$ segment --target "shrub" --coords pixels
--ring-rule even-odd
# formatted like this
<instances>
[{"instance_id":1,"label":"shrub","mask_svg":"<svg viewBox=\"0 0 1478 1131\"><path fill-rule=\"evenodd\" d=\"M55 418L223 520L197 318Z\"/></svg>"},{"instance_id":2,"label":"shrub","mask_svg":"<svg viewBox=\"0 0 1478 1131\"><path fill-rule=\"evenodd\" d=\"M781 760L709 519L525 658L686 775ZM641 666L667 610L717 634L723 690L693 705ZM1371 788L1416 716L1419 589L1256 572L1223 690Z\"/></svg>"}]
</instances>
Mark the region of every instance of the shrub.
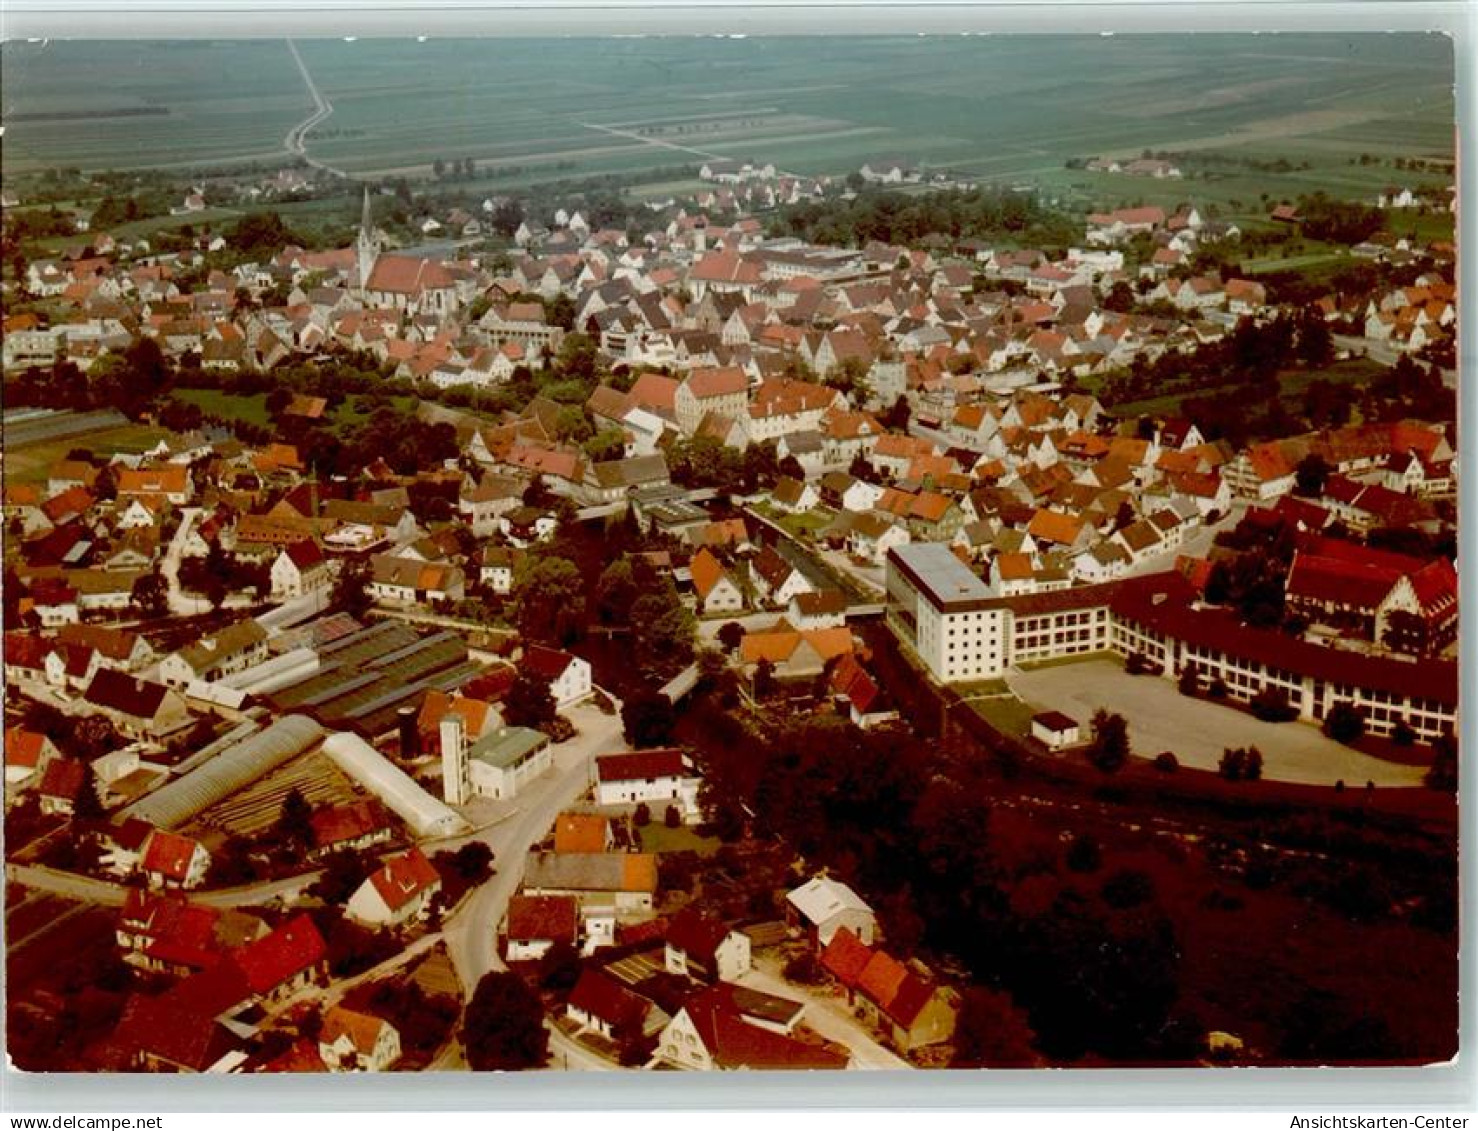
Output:
<instances>
[{"instance_id":1,"label":"shrub","mask_svg":"<svg viewBox=\"0 0 1478 1131\"><path fill-rule=\"evenodd\" d=\"M1126 673L1133 675L1145 674L1150 671L1151 666L1148 658L1141 653L1133 652L1126 660L1125 669Z\"/></svg>"},{"instance_id":2,"label":"shrub","mask_svg":"<svg viewBox=\"0 0 1478 1131\"><path fill-rule=\"evenodd\" d=\"M1228 694L1228 688L1225 682L1221 679L1217 678L1210 683L1207 690L1208 695L1213 699L1221 700L1226 698Z\"/></svg>"},{"instance_id":3,"label":"shrub","mask_svg":"<svg viewBox=\"0 0 1478 1131\"><path fill-rule=\"evenodd\" d=\"M1246 748L1226 748L1219 764L1219 773L1229 781L1256 780L1260 778L1262 773L1263 758L1256 746Z\"/></svg>"},{"instance_id":4,"label":"shrub","mask_svg":"<svg viewBox=\"0 0 1478 1131\"><path fill-rule=\"evenodd\" d=\"M1166 751L1157 755L1153 761L1154 769L1164 773L1172 773L1178 770L1179 766L1178 759L1174 753Z\"/></svg>"},{"instance_id":5,"label":"shrub","mask_svg":"<svg viewBox=\"0 0 1478 1131\"><path fill-rule=\"evenodd\" d=\"M1180 675L1178 681L1178 689L1181 694L1188 696L1196 696L1200 691L1200 677L1197 671L1191 667L1187 667Z\"/></svg>"},{"instance_id":6,"label":"shrub","mask_svg":"<svg viewBox=\"0 0 1478 1131\"><path fill-rule=\"evenodd\" d=\"M1357 740L1365 734L1365 718L1364 713L1349 703L1340 702L1333 707L1326 718L1323 727L1323 733L1338 742L1348 744Z\"/></svg>"},{"instance_id":7,"label":"shrub","mask_svg":"<svg viewBox=\"0 0 1478 1131\"><path fill-rule=\"evenodd\" d=\"M1075 838L1069 848L1066 858L1067 867L1072 871L1080 873L1090 873L1098 870L1102 863L1102 851L1098 842L1091 836L1080 835Z\"/></svg>"},{"instance_id":8,"label":"shrub","mask_svg":"<svg viewBox=\"0 0 1478 1131\"><path fill-rule=\"evenodd\" d=\"M641 802L636 807L634 811L633 818L634 824L638 827L645 827L651 822L651 815L649 806L645 802Z\"/></svg>"},{"instance_id":9,"label":"shrub","mask_svg":"<svg viewBox=\"0 0 1478 1131\"><path fill-rule=\"evenodd\" d=\"M681 826L681 814L675 805L668 805L665 810L664 815L664 825L670 829L675 829Z\"/></svg>"},{"instance_id":10,"label":"shrub","mask_svg":"<svg viewBox=\"0 0 1478 1131\"><path fill-rule=\"evenodd\" d=\"M1405 747L1413 745L1418 737L1415 731L1405 719L1398 721L1392 730L1391 737L1394 744Z\"/></svg>"},{"instance_id":11,"label":"shrub","mask_svg":"<svg viewBox=\"0 0 1478 1131\"><path fill-rule=\"evenodd\" d=\"M1297 710L1290 704L1286 692L1277 688L1270 687L1262 690L1250 702L1252 712L1258 719L1268 722L1283 722L1290 721L1297 717Z\"/></svg>"}]
</instances>

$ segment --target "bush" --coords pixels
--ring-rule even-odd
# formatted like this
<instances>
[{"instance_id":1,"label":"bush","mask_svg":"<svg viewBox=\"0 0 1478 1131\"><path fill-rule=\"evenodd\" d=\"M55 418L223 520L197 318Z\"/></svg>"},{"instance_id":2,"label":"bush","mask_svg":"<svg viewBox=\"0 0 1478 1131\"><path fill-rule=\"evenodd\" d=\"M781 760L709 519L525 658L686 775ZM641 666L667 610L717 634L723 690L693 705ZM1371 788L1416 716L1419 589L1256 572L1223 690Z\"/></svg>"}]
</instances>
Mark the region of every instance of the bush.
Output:
<instances>
[{"instance_id":1,"label":"bush","mask_svg":"<svg viewBox=\"0 0 1478 1131\"><path fill-rule=\"evenodd\" d=\"M1258 780L1262 773L1263 758L1256 746L1246 748L1226 748L1219 764L1219 773L1228 781Z\"/></svg>"},{"instance_id":2,"label":"bush","mask_svg":"<svg viewBox=\"0 0 1478 1131\"><path fill-rule=\"evenodd\" d=\"M1158 754L1153 761L1154 769L1164 773L1173 773L1179 769L1179 762L1176 755L1169 751Z\"/></svg>"},{"instance_id":3,"label":"bush","mask_svg":"<svg viewBox=\"0 0 1478 1131\"><path fill-rule=\"evenodd\" d=\"M1066 863L1069 870L1080 873L1089 873L1097 871L1102 863L1102 851L1098 842L1091 836L1081 835L1075 837L1067 853Z\"/></svg>"},{"instance_id":4,"label":"bush","mask_svg":"<svg viewBox=\"0 0 1478 1131\"><path fill-rule=\"evenodd\" d=\"M1207 689L1207 693L1210 698L1218 700L1225 699L1228 695L1228 687L1222 679L1218 678L1211 682Z\"/></svg>"},{"instance_id":5,"label":"bush","mask_svg":"<svg viewBox=\"0 0 1478 1131\"><path fill-rule=\"evenodd\" d=\"M665 810L664 815L664 826L670 829L675 829L681 826L681 814L675 805L668 805Z\"/></svg>"},{"instance_id":6,"label":"bush","mask_svg":"<svg viewBox=\"0 0 1478 1131\"><path fill-rule=\"evenodd\" d=\"M1178 681L1178 689L1181 694L1192 697L1199 694L1201 682L1198 672L1194 668L1188 667L1180 675Z\"/></svg>"},{"instance_id":7,"label":"bush","mask_svg":"<svg viewBox=\"0 0 1478 1131\"><path fill-rule=\"evenodd\" d=\"M1341 702L1336 704L1330 711L1323 725L1323 734L1338 742L1348 744L1357 740L1365 734L1365 714L1350 703Z\"/></svg>"},{"instance_id":8,"label":"bush","mask_svg":"<svg viewBox=\"0 0 1478 1131\"><path fill-rule=\"evenodd\" d=\"M1134 652L1126 659L1125 670L1127 674L1136 675L1148 673L1152 668L1147 657L1138 652Z\"/></svg>"},{"instance_id":9,"label":"bush","mask_svg":"<svg viewBox=\"0 0 1478 1131\"><path fill-rule=\"evenodd\" d=\"M1273 723L1291 721L1297 717L1298 711L1290 704L1286 692L1277 688L1270 687L1262 690L1251 700L1250 706L1253 714L1260 720Z\"/></svg>"},{"instance_id":10,"label":"bush","mask_svg":"<svg viewBox=\"0 0 1478 1131\"><path fill-rule=\"evenodd\" d=\"M637 805L633 815L634 824L638 827L646 827L651 822L651 814L649 806L644 802Z\"/></svg>"},{"instance_id":11,"label":"bush","mask_svg":"<svg viewBox=\"0 0 1478 1131\"><path fill-rule=\"evenodd\" d=\"M1407 747L1413 745L1417 738L1417 734L1405 719L1398 721L1391 732L1391 741L1398 746Z\"/></svg>"}]
</instances>

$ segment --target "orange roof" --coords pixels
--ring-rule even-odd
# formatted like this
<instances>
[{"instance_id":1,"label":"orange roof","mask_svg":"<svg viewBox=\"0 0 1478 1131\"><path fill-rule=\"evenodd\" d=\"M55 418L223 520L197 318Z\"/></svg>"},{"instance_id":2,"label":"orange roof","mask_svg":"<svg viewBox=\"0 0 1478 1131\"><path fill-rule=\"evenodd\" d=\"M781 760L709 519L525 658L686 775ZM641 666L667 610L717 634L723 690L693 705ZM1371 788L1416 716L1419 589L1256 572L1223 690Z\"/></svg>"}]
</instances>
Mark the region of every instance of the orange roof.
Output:
<instances>
[{"instance_id":1,"label":"orange roof","mask_svg":"<svg viewBox=\"0 0 1478 1131\"><path fill-rule=\"evenodd\" d=\"M702 399L724 396L729 396L745 392L748 387L748 379L743 369L737 366L725 367L697 367L692 370L684 383L695 398Z\"/></svg>"},{"instance_id":2,"label":"orange roof","mask_svg":"<svg viewBox=\"0 0 1478 1131\"><path fill-rule=\"evenodd\" d=\"M821 656L823 661L852 652L855 646L851 630L844 626L804 631L801 635Z\"/></svg>"},{"instance_id":3,"label":"orange roof","mask_svg":"<svg viewBox=\"0 0 1478 1131\"><path fill-rule=\"evenodd\" d=\"M1058 512L1039 508L1028 525L1028 533L1035 538L1063 545L1071 545L1076 542L1083 528L1082 520Z\"/></svg>"},{"instance_id":4,"label":"orange roof","mask_svg":"<svg viewBox=\"0 0 1478 1131\"><path fill-rule=\"evenodd\" d=\"M724 568L717 558L703 547L693 557L690 562L690 570L696 591L701 599L705 600L717 585L726 575Z\"/></svg>"},{"instance_id":5,"label":"orange roof","mask_svg":"<svg viewBox=\"0 0 1478 1131\"><path fill-rule=\"evenodd\" d=\"M622 855L622 890L636 892L656 890L658 882L657 867L657 855L648 853L628 853Z\"/></svg>"},{"instance_id":6,"label":"orange roof","mask_svg":"<svg viewBox=\"0 0 1478 1131\"><path fill-rule=\"evenodd\" d=\"M554 849L556 853L600 853L606 851L607 821L605 817L593 814L562 813L556 818Z\"/></svg>"},{"instance_id":7,"label":"orange roof","mask_svg":"<svg viewBox=\"0 0 1478 1131\"><path fill-rule=\"evenodd\" d=\"M801 633L792 631L749 632L742 639L740 645L740 658L745 663L757 663L763 659L775 664L786 662L799 646L802 638Z\"/></svg>"}]
</instances>

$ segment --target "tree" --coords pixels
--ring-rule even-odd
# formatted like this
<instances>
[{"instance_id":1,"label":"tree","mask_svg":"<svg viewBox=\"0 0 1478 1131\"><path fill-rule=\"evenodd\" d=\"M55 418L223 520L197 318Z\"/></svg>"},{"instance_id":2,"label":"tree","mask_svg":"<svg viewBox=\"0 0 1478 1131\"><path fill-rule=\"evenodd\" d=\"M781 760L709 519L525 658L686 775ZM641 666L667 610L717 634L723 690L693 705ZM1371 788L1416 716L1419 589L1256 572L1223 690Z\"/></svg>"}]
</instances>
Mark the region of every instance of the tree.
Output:
<instances>
[{"instance_id":1,"label":"tree","mask_svg":"<svg viewBox=\"0 0 1478 1131\"><path fill-rule=\"evenodd\" d=\"M1458 782L1458 747L1456 737L1449 731L1439 737L1432 745L1433 756L1431 764L1424 777L1424 783L1428 788L1450 793L1456 791Z\"/></svg>"},{"instance_id":2,"label":"tree","mask_svg":"<svg viewBox=\"0 0 1478 1131\"><path fill-rule=\"evenodd\" d=\"M510 725L523 727L540 728L552 724L557 716L557 707L550 689L550 681L528 667L523 667L516 676L505 698L504 707L505 718Z\"/></svg>"},{"instance_id":3,"label":"tree","mask_svg":"<svg viewBox=\"0 0 1478 1131\"><path fill-rule=\"evenodd\" d=\"M1355 742L1364 735L1366 727L1365 715L1362 711L1349 702L1339 702L1329 711L1322 728L1326 736L1340 743L1349 744Z\"/></svg>"},{"instance_id":4,"label":"tree","mask_svg":"<svg viewBox=\"0 0 1478 1131\"><path fill-rule=\"evenodd\" d=\"M141 617L152 619L163 617L168 611L168 587L163 577L157 573L151 572L142 574L135 580L131 588L130 597L131 602L139 611Z\"/></svg>"},{"instance_id":5,"label":"tree","mask_svg":"<svg viewBox=\"0 0 1478 1131\"><path fill-rule=\"evenodd\" d=\"M530 554L525 557L517 570L512 590L512 597L517 606L516 621L522 636L533 641L562 643L585 623L585 592L583 580L576 565L568 559L551 554Z\"/></svg>"},{"instance_id":6,"label":"tree","mask_svg":"<svg viewBox=\"0 0 1478 1131\"><path fill-rule=\"evenodd\" d=\"M365 879L365 873L357 856L351 851L334 852L328 859L323 872L309 889L309 894L330 906L339 906L345 904Z\"/></svg>"},{"instance_id":7,"label":"tree","mask_svg":"<svg viewBox=\"0 0 1478 1131\"><path fill-rule=\"evenodd\" d=\"M492 875L494 856L492 848L483 841L469 841L450 854L449 867L467 886L475 886L484 882Z\"/></svg>"},{"instance_id":8,"label":"tree","mask_svg":"<svg viewBox=\"0 0 1478 1131\"><path fill-rule=\"evenodd\" d=\"M1093 764L1106 773L1115 772L1123 766L1130 752L1127 723L1123 716L1101 708L1096 711L1091 720L1092 736L1088 754Z\"/></svg>"},{"instance_id":9,"label":"tree","mask_svg":"<svg viewBox=\"0 0 1478 1131\"><path fill-rule=\"evenodd\" d=\"M669 678L692 662L696 625L694 615L682 601L670 580L664 579L655 590L636 599L631 608L632 657L643 674L658 679Z\"/></svg>"},{"instance_id":10,"label":"tree","mask_svg":"<svg viewBox=\"0 0 1478 1131\"><path fill-rule=\"evenodd\" d=\"M332 595L332 605L356 618L362 618L373 602L368 589L371 577L368 561L352 557L343 563L336 579Z\"/></svg>"},{"instance_id":11,"label":"tree","mask_svg":"<svg viewBox=\"0 0 1478 1131\"><path fill-rule=\"evenodd\" d=\"M1253 714L1260 720L1268 722L1281 722L1290 721L1297 717L1297 709L1290 703L1287 693L1280 688L1269 686L1261 690L1251 700L1249 704Z\"/></svg>"},{"instance_id":12,"label":"tree","mask_svg":"<svg viewBox=\"0 0 1478 1131\"><path fill-rule=\"evenodd\" d=\"M727 654L731 654L737 650L746 634L744 627L736 621L729 621L720 626L717 632L717 638Z\"/></svg>"},{"instance_id":13,"label":"tree","mask_svg":"<svg viewBox=\"0 0 1478 1131\"><path fill-rule=\"evenodd\" d=\"M1309 453L1298 463L1295 472L1297 494L1304 496L1316 498L1322 495L1325 484L1333 469L1318 453Z\"/></svg>"},{"instance_id":14,"label":"tree","mask_svg":"<svg viewBox=\"0 0 1478 1131\"><path fill-rule=\"evenodd\" d=\"M92 764L88 763L84 767L83 778L73 805L73 817L85 821L101 818L104 814L96 771Z\"/></svg>"},{"instance_id":15,"label":"tree","mask_svg":"<svg viewBox=\"0 0 1478 1131\"><path fill-rule=\"evenodd\" d=\"M643 689L631 694L624 700L621 713L625 738L636 749L663 746L669 743L677 718L673 703L666 695L654 689Z\"/></svg>"},{"instance_id":16,"label":"tree","mask_svg":"<svg viewBox=\"0 0 1478 1131\"><path fill-rule=\"evenodd\" d=\"M283 798L274 830L287 846L300 851L309 847L313 839L312 819L313 809L299 788L293 787Z\"/></svg>"},{"instance_id":17,"label":"tree","mask_svg":"<svg viewBox=\"0 0 1478 1131\"><path fill-rule=\"evenodd\" d=\"M483 977L467 1007L463 1020L462 1039L469 1067L476 1071L518 1070L542 1067L548 1058L548 1034L544 1027L543 1007L538 997L517 974L493 971Z\"/></svg>"},{"instance_id":18,"label":"tree","mask_svg":"<svg viewBox=\"0 0 1478 1131\"><path fill-rule=\"evenodd\" d=\"M643 828L650 824L651 818L650 808L646 802L639 802L636 807L633 814L633 823L639 828Z\"/></svg>"},{"instance_id":19,"label":"tree","mask_svg":"<svg viewBox=\"0 0 1478 1131\"><path fill-rule=\"evenodd\" d=\"M1157 755L1153 761L1154 768L1163 773L1175 773L1179 768L1179 760L1173 752L1166 751Z\"/></svg>"},{"instance_id":20,"label":"tree","mask_svg":"<svg viewBox=\"0 0 1478 1131\"><path fill-rule=\"evenodd\" d=\"M676 829L682 824L681 814L675 805L669 804L664 811L664 826L670 829Z\"/></svg>"},{"instance_id":21,"label":"tree","mask_svg":"<svg viewBox=\"0 0 1478 1131\"><path fill-rule=\"evenodd\" d=\"M950 1066L960 1068L1025 1068L1038 1066L1042 1059L1034 1047L1036 1038L1025 1012L1018 1007L1008 994L982 986L972 986L962 993L954 1039L954 1056Z\"/></svg>"},{"instance_id":22,"label":"tree","mask_svg":"<svg viewBox=\"0 0 1478 1131\"><path fill-rule=\"evenodd\" d=\"M1228 781L1257 780L1262 776L1263 757L1256 747L1245 748L1226 748L1219 762L1219 774Z\"/></svg>"}]
</instances>

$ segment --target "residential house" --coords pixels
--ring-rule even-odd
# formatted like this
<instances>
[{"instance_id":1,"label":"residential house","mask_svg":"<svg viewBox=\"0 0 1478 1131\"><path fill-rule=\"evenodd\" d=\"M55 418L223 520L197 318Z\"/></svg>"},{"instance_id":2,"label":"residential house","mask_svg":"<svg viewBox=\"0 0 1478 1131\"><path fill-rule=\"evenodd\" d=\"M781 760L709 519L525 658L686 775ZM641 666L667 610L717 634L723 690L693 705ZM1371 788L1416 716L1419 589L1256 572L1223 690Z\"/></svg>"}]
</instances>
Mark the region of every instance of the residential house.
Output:
<instances>
[{"instance_id":1,"label":"residential house","mask_svg":"<svg viewBox=\"0 0 1478 1131\"><path fill-rule=\"evenodd\" d=\"M351 896L346 907L346 916L359 923L377 929L398 926L427 914L432 899L441 888L441 878L419 847L413 847L405 852L386 857Z\"/></svg>"}]
</instances>

